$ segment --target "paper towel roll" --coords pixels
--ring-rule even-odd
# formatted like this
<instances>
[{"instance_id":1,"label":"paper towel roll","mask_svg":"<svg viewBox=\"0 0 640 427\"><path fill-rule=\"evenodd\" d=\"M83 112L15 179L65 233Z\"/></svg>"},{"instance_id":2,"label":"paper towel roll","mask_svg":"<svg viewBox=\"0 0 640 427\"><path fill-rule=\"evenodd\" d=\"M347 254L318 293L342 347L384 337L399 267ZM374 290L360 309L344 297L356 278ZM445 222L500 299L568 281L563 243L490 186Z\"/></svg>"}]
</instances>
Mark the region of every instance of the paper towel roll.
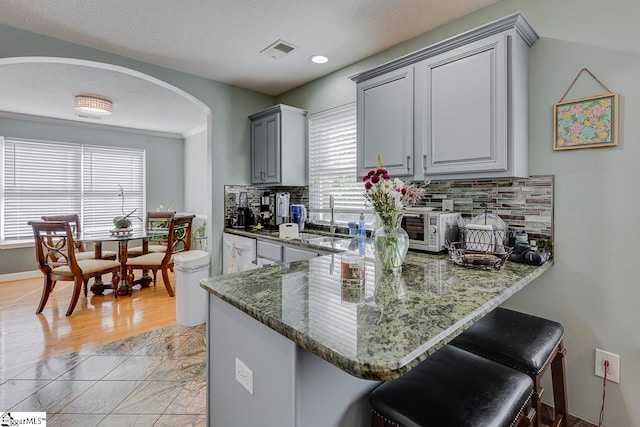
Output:
<instances>
[{"instance_id":1,"label":"paper towel roll","mask_svg":"<svg viewBox=\"0 0 640 427\"><path fill-rule=\"evenodd\" d=\"M489 252L494 250L494 236L492 224L467 224L466 227L467 232L466 235L466 249L469 250L482 251Z\"/></svg>"}]
</instances>

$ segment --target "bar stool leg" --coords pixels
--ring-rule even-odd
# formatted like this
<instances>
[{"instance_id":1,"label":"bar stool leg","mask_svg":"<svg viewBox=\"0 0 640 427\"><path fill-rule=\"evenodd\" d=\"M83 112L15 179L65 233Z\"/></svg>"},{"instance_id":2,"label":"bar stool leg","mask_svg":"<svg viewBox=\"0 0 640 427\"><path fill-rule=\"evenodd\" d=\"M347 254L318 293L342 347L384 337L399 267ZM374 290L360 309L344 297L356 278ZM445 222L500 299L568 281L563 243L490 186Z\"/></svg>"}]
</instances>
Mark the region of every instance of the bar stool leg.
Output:
<instances>
[{"instance_id":1,"label":"bar stool leg","mask_svg":"<svg viewBox=\"0 0 640 427\"><path fill-rule=\"evenodd\" d=\"M372 418L371 427L385 427L390 426L382 418L375 413L371 413Z\"/></svg>"},{"instance_id":2,"label":"bar stool leg","mask_svg":"<svg viewBox=\"0 0 640 427\"><path fill-rule=\"evenodd\" d=\"M531 399L532 403L532 407L536 413L535 417L532 421L531 425L538 427L543 427L542 404L542 396L544 392L544 389L541 384L542 373L538 375L531 375L531 377L534 382L534 391Z\"/></svg>"},{"instance_id":3,"label":"bar stool leg","mask_svg":"<svg viewBox=\"0 0 640 427\"><path fill-rule=\"evenodd\" d=\"M557 352L551 364L554 399L554 404L555 418L553 426L561 426L568 427L568 409L566 385L565 362L566 350L562 341L561 341Z\"/></svg>"}]
</instances>

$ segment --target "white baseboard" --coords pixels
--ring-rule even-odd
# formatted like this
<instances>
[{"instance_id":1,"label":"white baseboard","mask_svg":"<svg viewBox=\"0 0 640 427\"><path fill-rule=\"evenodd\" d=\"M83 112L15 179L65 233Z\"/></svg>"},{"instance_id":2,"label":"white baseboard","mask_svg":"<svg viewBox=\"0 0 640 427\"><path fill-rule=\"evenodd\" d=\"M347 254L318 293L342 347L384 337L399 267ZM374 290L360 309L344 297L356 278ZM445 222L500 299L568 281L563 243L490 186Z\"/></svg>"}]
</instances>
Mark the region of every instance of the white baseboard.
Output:
<instances>
[{"instance_id":1,"label":"white baseboard","mask_svg":"<svg viewBox=\"0 0 640 427\"><path fill-rule=\"evenodd\" d=\"M42 273L38 270L34 270L30 271L5 274L0 274L0 282L3 282L19 280L31 278L36 278L42 276Z\"/></svg>"}]
</instances>

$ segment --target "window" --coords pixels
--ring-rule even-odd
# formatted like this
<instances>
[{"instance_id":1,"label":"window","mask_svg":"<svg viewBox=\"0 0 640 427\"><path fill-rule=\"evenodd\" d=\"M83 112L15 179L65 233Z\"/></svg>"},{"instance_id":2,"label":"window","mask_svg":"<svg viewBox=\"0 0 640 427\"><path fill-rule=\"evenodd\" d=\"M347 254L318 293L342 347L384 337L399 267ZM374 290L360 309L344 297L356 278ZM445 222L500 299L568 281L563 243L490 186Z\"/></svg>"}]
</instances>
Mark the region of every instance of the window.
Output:
<instances>
[{"instance_id":1,"label":"window","mask_svg":"<svg viewBox=\"0 0 640 427\"><path fill-rule=\"evenodd\" d=\"M316 222L329 222L331 218L330 201L330 195L334 200L334 221L345 224L351 221L357 222L359 214L366 211L362 183L357 179L356 138L356 107L353 103L348 105L310 115L309 120L309 179L310 219Z\"/></svg>"},{"instance_id":2,"label":"window","mask_svg":"<svg viewBox=\"0 0 640 427\"><path fill-rule=\"evenodd\" d=\"M126 213L136 209L135 215L144 216L145 208L145 150L7 138L0 138L0 161L2 168L0 179L0 244L21 243L32 241L32 230L26 223L31 220L38 220L43 215L78 213L81 217L83 229L101 230L105 231L113 228L112 220L114 216L121 215L123 206ZM124 205L120 192L119 183L124 189ZM134 221L134 225L142 228L142 221Z\"/></svg>"}]
</instances>

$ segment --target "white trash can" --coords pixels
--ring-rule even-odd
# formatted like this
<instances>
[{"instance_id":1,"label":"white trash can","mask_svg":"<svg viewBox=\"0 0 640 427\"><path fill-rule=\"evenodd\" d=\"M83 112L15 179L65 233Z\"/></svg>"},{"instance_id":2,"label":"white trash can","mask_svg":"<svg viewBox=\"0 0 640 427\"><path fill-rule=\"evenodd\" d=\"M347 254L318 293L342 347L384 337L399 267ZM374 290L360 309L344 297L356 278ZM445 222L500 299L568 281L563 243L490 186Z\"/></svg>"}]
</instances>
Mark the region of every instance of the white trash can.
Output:
<instances>
[{"instance_id":1,"label":"white trash can","mask_svg":"<svg viewBox=\"0 0 640 427\"><path fill-rule=\"evenodd\" d=\"M207 252L199 250L191 250L174 255L175 282L176 286L176 314L177 322L184 326L195 326L206 322L206 308L207 294L205 290L200 287L200 280L209 276L209 270L210 258Z\"/></svg>"}]
</instances>

